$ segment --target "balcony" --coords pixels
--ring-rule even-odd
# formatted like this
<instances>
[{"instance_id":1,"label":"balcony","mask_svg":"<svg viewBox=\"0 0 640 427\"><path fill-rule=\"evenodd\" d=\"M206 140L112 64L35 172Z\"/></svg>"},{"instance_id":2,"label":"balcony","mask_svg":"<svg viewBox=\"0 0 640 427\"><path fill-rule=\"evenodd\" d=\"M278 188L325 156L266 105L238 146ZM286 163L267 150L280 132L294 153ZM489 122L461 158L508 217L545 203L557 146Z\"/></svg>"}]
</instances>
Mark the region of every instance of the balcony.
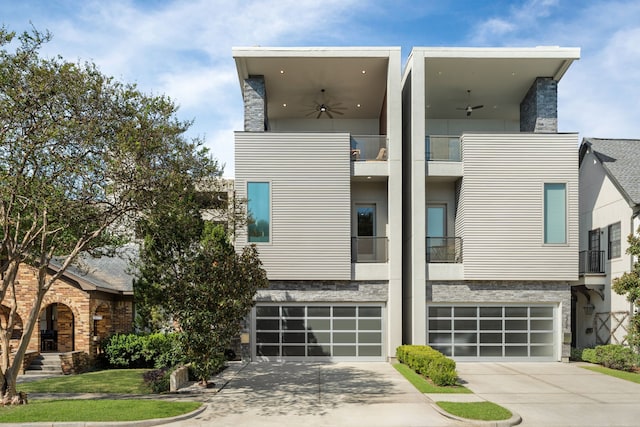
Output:
<instances>
[{"instance_id":1,"label":"balcony","mask_svg":"<svg viewBox=\"0 0 640 427\"><path fill-rule=\"evenodd\" d=\"M462 263L462 238L458 237L426 237L426 263Z\"/></svg>"},{"instance_id":2,"label":"balcony","mask_svg":"<svg viewBox=\"0 0 640 427\"><path fill-rule=\"evenodd\" d=\"M605 259L604 257L605 251L595 250L588 250L584 251L579 251L579 275L605 275Z\"/></svg>"},{"instance_id":3,"label":"balcony","mask_svg":"<svg viewBox=\"0 0 640 427\"><path fill-rule=\"evenodd\" d=\"M359 162L362 161L386 161L388 153L387 138L385 135L351 135L351 160Z\"/></svg>"},{"instance_id":4,"label":"balcony","mask_svg":"<svg viewBox=\"0 0 640 427\"><path fill-rule=\"evenodd\" d=\"M388 260L388 237L352 237L351 248L351 263L386 263Z\"/></svg>"},{"instance_id":5,"label":"balcony","mask_svg":"<svg viewBox=\"0 0 640 427\"><path fill-rule=\"evenodd\" d=\"M448 136L432 135L426 137L425 144L425 159L428 161L436 161L457 162L461 162L461 153L460 138L456 136Z\"/></svg>"}]
</instances>

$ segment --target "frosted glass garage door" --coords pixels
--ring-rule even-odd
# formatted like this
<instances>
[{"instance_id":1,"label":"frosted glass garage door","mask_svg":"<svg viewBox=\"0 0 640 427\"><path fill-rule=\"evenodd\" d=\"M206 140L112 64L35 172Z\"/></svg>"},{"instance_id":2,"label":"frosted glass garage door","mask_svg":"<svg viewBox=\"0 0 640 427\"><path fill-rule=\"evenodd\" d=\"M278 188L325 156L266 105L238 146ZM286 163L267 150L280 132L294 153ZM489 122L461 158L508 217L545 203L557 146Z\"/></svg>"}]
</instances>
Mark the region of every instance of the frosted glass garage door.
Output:
<instances>
[{"instance_id":1,"label":"frosted glass garage door","mask_svg":"<svg viewBox=\"0 0 640 427\"><path fill-rule=\"evenodd\" d=\"M459 359L469 358L474 359L516 359L555 360L555 306L437 306L429 305L427 312L428 332L427 341L429 345L446 355Z\"/></svg>"},{"instance_id":2,"label":"frosted glass garage door","mask_svg":"<svg viewBox=\"0 0 640 427\"><path fill-rule=\"evenodd\" d=\"M273 360L309 358L326 359L358 359L383 360L383 307L379 305L257 305L255 320L255 356L262 360Z\"/></svg>"}]
</instances>

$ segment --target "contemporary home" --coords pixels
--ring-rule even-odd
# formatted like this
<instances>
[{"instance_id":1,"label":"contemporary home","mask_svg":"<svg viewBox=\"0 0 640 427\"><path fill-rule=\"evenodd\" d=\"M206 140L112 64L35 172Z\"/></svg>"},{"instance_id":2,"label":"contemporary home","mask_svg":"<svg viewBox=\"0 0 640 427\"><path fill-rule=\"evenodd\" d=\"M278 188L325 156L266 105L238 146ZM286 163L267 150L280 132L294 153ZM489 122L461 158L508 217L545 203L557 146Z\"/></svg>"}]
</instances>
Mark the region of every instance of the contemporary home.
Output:
<instances>
[{"instance_id":1,"label":"contemporary home","mask_svg":"<svg viewBox=\"0 0 640 427\"><path fill-rule=\"evenodd\" d=\"M578 278L578 169L575 159L578 136L573 133L558 133L557 93L559 81L581 52L577 48L538 47L534 48L413 48L403 75L404 216L405 236L403 281L404 342L427 344L458 360L567 360L570 352L571 282Z\"/></svg>"},{"instance_id":2,"label":"contemporary home","mask_svg":"<svg viewBox=\"0 0 640 427\"><path fill-rule=\"evenodd\" d=\"M609 343L622 344L628 331L629 319L635 308L624 297L613 292L611 286L612 280L631 270L634 260L626 251L628 247L626 237L638 230L640 209L640 140L631 140L584 138L579 151L580 167L579 171L580 187L580 243L579 282L572 290L575 317L573 323L574 346L580 348Z\"/></svg>"},{"instance_id":3,"label":"contemporary home","mask_svg":"<svg viewBox=\"0 0 640 427\"><path fill-rule=\"evenodd\" d=\"M458 360L567 360L571 338L571 283L578 279L578 167L574 157L578 144L577 133L560 134L557 129L557 84L580 53L578 48L413 48L402 75L399 48L253 48L233 49L244 103L245 129L235 134L236 195L248 199L249 224L237 232L237 247L256 244L270 280L270 288L259 291L251 319L251 350L254 360L321 359L386 360L401 343L428 344Z\"/></svg>"},{"instance_id":4,"label":"contemporary home","mask_svg":"<svg viewBox=\"0 0 640 427\"><path fill-rule=\"evenodd\" d=\"M245 119L244 130L235 133L235 188L237 197L248 200L249 226L237 232L236 246L256 243L270 282L270 288L259 291L251 319L251 350L253 358L259 360L306 359L327 359L384 360L395 353L395 348L402 343L402 216L402 166L400 60L400 48L256 48L233 48L244 105Z\"/></svg>"}]
</instances>

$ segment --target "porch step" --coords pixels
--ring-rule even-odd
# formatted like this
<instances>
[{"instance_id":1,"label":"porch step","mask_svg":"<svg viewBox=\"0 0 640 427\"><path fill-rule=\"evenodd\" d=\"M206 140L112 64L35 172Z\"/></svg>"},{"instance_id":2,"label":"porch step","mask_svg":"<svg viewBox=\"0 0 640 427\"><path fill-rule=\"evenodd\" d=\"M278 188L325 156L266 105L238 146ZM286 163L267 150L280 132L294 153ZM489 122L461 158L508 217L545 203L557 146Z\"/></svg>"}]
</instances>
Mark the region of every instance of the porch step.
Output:
<instances>
[{"instance_id":1,"label":"porch step","mask_svg":"<svg viewBox=\"0 0 640 427\"><path fill-rule=\"evenodd\" d=\"M61 361L58 353L45 353L40 355L33 359L31 363L25 372L25 375L51 375L62 374Z\"/></svg>"}]
</instances>

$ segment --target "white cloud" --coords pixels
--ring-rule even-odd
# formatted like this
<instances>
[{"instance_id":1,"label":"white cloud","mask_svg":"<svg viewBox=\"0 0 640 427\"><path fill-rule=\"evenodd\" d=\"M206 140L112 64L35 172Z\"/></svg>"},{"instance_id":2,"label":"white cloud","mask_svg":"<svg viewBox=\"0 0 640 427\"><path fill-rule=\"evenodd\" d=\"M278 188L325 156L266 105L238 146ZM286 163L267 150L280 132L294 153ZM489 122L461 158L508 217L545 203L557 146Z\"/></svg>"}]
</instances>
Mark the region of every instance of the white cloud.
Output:
<instances>
[{"instance_id":1,"label":"white cloud","mask_svg":"<svg viewBox=\"0 0 640 427\"><path fill-rule=\"evenodd\" d=\"M540 19L548 18L551 15L553 10L558 4L558 0L527 0L523 4L510 7L504 17L492 17L480 22L472 32L472 39L475 44L492 44L505 45L503 40L513 38L524 29L529 29L537 27Z\"/></svg>"}]
</instances>

